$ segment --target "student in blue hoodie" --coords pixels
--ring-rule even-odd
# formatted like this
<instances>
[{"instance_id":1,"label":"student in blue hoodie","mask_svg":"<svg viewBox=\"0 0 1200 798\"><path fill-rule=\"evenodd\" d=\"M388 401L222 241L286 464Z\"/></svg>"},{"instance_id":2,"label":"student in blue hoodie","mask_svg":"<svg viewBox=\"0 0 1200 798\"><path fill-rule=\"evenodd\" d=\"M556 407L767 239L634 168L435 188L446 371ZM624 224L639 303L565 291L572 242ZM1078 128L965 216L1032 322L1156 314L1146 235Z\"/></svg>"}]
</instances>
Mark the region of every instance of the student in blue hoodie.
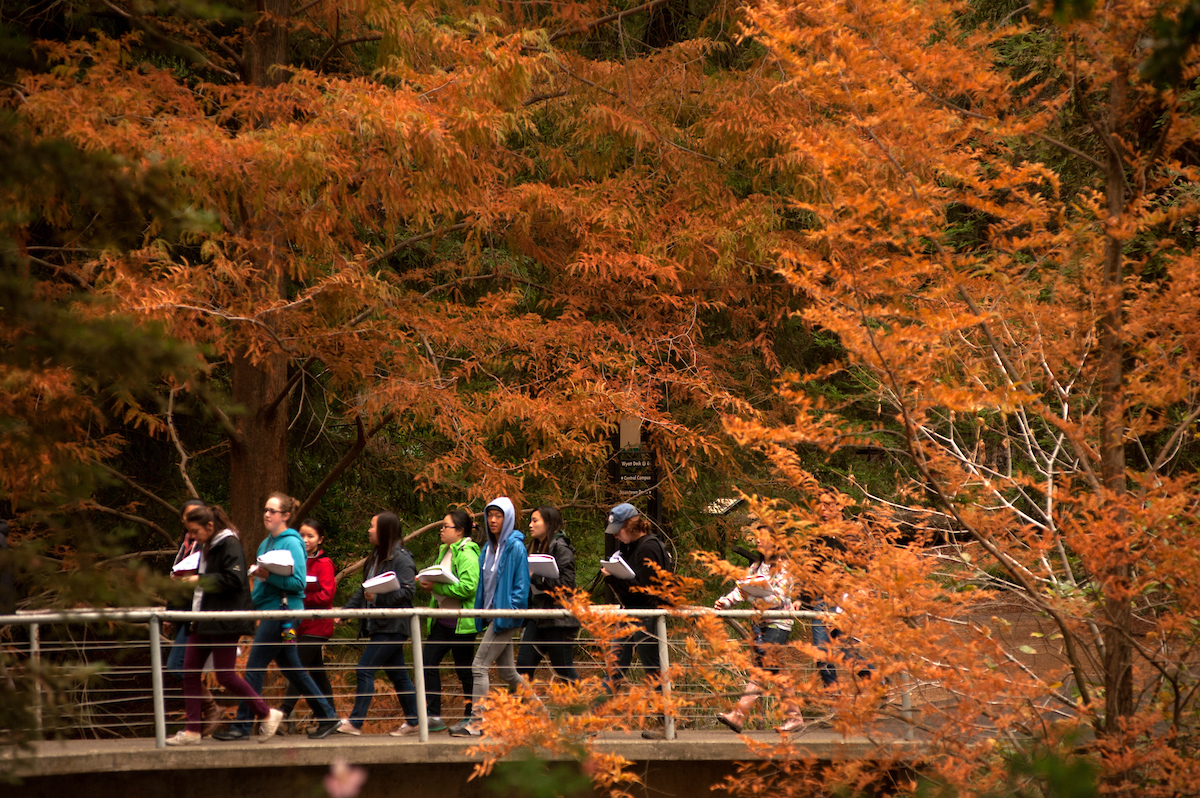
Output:
<instances>
[{"instance_id":1,"label":"student in blue hoodie","mask_svg":"<svg viewBox=\"0 0 1200 798\"><path fill-rule=\"evenodd\" d=\"M498 497L485 507L487 539L480 555L480 573L475 602L475 609L527 609L530 586L527 554L523 534L515 529L515 509L509 497ZM524 683L515 666L514 637L523 627L524 619L503 617L490 619L476 618L477 629L484 632L472 665L474 683L472 696L473 716L449 730L452 736L482 736L480 717L482 699L489 690L489 668L495 664L502 679L513 689Z\"/></svg>"},{"instance_id":2,"label":"student in blue hoodie","mask_svg":"<svg viewBox=\"0 0 1200 798\"><path fill-rule=\"evenodd\" d=\"M292 553L293 571L290 576L272 574L260 567L255 572L251 597L255 610L303 610L306 584L306 550L302 537L287 524L298 503L293 498L281 493L272 493L264 509L264 526L268 534L257 549L258 558L270 551L284 550ZM271 662L276 663L294 691L306 697L319 719L316 728L309 732L309 737L320 739L327 737L337 729L340 722L331 701L323 695L300 661L294 639L285 639L282 632L295 621L263 620L258 626L246 666L246 680L257 693L261 694L266 669ZM250 702L242 701L239 706L236 723L212 736L219 740L240 740L249 737L254 715Z\"/></svg>"}]
</instances>

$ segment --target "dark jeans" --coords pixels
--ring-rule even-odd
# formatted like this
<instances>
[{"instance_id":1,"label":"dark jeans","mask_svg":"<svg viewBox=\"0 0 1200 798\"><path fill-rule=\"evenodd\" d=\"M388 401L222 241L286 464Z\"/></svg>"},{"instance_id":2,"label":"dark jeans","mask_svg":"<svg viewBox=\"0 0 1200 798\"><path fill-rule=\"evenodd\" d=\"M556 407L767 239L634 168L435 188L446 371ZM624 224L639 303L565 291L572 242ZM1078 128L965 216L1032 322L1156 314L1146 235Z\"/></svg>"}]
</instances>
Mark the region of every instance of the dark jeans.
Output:
<instances>
[{"instance_id":1,"label":"dark jeans","mask_svg":"<svg viewBox=\"0 0 1200 798\"><path fill-rule=\"evenodd\" d=\"M166 661L165 668L166 673L182 681L186 648L189 635L189 623L181 623L178 630Z\"/></svg>"},{"instance_id":2,"label":"dark jeans","mask_svg":"<svg viewBox=\"0 0 1200 798\"><path fill-rule=\"evenodd\" d=\"M575 681L579 678L574 666L574 656L575 638L579 627L539 627L531 620L525 627L516 663L517 671L527 679L532 678L537 667L545 657L549 660L556 676L567 681Z\"/></svg>"},{"instance_id":3,"label":"dark jeans","mask_svg":"<svg viewBox=\"0 0 1200 798\"><path fill-rule=\"evenodd\" d=\"M185 651L183 677L187 723L186 730L199 733L202 726L202 701L201 670L211 652L218 683L232 694L242 697L241 705L246 707L251 716L262 718L269 714L269 708L256 690L235 672L238 635L215 635L191 634L188 639Z\"/></svg>"},{"instance_id":4,"label":"dark jeans","mask_svg":"<svg viewBox=\"0 0 1200 798\"><path fill-rule=\"evenodd\" d=\"M336 712L331 702L324 696L301 664L295 643L291 641L283 641L281 635L283 622L278 620L262 620L258 627L246 666L246 680L256 693L261 694L266 668L274 661L294 690L309 698L310 706L315 702L314 713L321 719L331 719L336 717ZM246 701L239 703L235 726L248 734L251 730L253 713Z\"/></svg>"},{"instance_id":5,"label":"dark jeans","mask_svg":"<svg viewBox=\"0 0 1200 798\"><path fill-rule=\"evenodd\" d=\"M321 695L332 702L333 690L325 669L323 658L323 648L328 638L305 635L297 640L296 647L300 663L318 688ZM286 715L290 714L302 696L289 681L287 691L280 709ZM311 710L317 715L317 708L310 699L305 698Z\"/></svg>"},{"instance_id":6,"label":"dark jeans","mask_svg":"<svg viewBox=\"0 0 1200 798\"><path fill-rule=\"evenodd\" d=\"M754 626L755 637L754 646L754 663L758 668L774 673L780 671L780 666L777 651L771 651L772 647L786 645L790 636L790 630L773 627L764 627ZM767 662L767 656L771 654L772 662Z\"/></svg>"},{"instance_id":7,"label":"dark jeans","mask_svg":"<svg viewBox=\"0 0 1200 798\"><path fill-rule=\"evenodd\" d=\"M841 630L835 628L831 630L820 620L814 620L811 624L813 645L827 654L833 654L835 644L842 636ZM872 674L873 668L858 651L855 645L858 641L851 637L847 644L839 644L837 647L845 658L860 663L857 675L861 678L869 678ZM830 661L823 661L818 663L820 677L827 688L838 681L836 666ZM833 612L832 608L824 602L817 602L813 608L819 612Z\"/></svg>"},{"instance_id":8,"label":"dark jeans","mask_svg":"<svg viewBox=\"0 0 1200 798\"><path fill-rule=\"evenodd\" d=\"M627 678L635 652L640 660L647 677L658 677L660 669L660 661L657 636L643 627L618 641L614 647L616 651L616 673L610 675L606 682L610 692L615 692L620 683ZM654 623L655 619L649 619L647 623Z\"/></svg>"},{"instance_id":9,"label":"dark jeans","mask_svg":"<svg viewBox=\"0 0 1200 798\"><path fill-rule=\"evenodd\" d=\"M414 686L405 667L404 646L407 636L402 634L377 633L372 635L361 656L356 671L356 698L349 720L352 725L361 729L367 716L375 691L375 675L378 670L383 669L395 688L407 723L417 725L417 712Z\"/></svg>"},{"instance_id":10,"label":"dark jeans","mask_svg":"<svg viewBox=\"0 0 1200 798\"><path fill-rule=\"evenodd\" d=\"M428 716L440 718L442 709L442 685L439 665L448 653L452 655L455 671L461 683L465 702L464 716L470 716L473 687L472 666L476 634L472 633L457 633L453 628L440 625L435 618L428 638L424 641L423 664Z\"/></svg>"}]
</instances>

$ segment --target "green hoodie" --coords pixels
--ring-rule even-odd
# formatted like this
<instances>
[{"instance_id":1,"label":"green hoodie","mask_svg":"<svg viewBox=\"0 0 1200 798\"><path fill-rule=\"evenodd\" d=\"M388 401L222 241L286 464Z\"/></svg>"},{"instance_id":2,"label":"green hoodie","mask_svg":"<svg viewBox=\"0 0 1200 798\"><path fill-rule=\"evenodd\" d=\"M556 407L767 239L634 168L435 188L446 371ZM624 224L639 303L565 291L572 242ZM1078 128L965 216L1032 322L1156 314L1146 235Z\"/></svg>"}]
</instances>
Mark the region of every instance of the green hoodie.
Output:
<instances>
[{"instance_id":1,"label":"green hoodie","mask_svg":"<svg viewBox=\"0 0 1200 798\"><path fill-rule=\"evenodd\" d=\"M459 580L457 584L434 583L431 589L432 595L429 607L438 608L437 595L459 600L461 604L461 609L473 609L480 572L479 560L480 552L478 545L468 536L449 546L451 553L451 571ZM458 619L455 631L460 634L476 634L475 618L466 616ZM430 566L438 566L445 556L448 548L446 544L441 544L436 558ZM433 618L427 618L425 630L427 635L431 632Z\"/></svg>"}]
</instances>

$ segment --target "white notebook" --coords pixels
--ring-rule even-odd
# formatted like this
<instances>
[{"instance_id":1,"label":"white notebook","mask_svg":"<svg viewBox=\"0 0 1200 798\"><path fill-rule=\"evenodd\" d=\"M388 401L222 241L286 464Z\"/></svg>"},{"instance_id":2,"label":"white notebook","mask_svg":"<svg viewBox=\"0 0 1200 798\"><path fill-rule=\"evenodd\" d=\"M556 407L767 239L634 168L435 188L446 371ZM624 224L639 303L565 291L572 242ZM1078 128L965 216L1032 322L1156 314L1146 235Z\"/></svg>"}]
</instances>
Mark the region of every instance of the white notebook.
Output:
<instances>
[{"instance_id":1,"label":"white notebook","mask_svg":"<svg viewBox=\"0 0 1200 798\"><path fill-rule=\"evenodd\" d=\"M172 573L178 576L190 576L198 573L200 558L200 551L197 551L185 557L173 566Z\"/></svg>"},{"instance_id":2,"label":"white notebook","mask_svg":"<svg viewBox=\"0 0 1200 798\"><path fill-rule=\"evenodd\" d=\"M557 579L559 576L559 570L556 561L552 555L546 554L528 554L529 572L531 576L536 575L542 576L551 579Z\"/></svg>"},{"instance_id":3,"label":"white notebook","mask_svg":"<svg viewBox=\"0 0 1200 798\"><path fill-rule=\"evenodd\" d=\"M294 560L290 551L284 550L272 550L264 553L257 558L257 565L272 574L283 576L291 576L294 569Z\"/></svg>"},{"instance_id":4,"label":"white notebook","mask_svg":"<svg viewBox=\"0 0 1200 798\"><path fill-rule=\"evenodd\" d=\"M400 584L394 572L389 571L380 574L363 582L363 588L365 593L369 595L373 595L392 592L400 588Z\"/></svg>"},{"instance_id":5,"label":"white notebook","mask_svg":"<svg viewBox=\"0 0 1200 798\"><path fill-rule=\"evenodd\" d=\"M602 562L609 574L619 579L627 581L635 579L635 574L633 570L625 561L619 551L613 553L612 557Z\"/></svg>"},{"instance_id":6,"label":"white notebook","mask_svg":"<svg viewBox=\"0 0 1200 798\"><path fill-rule=\"evenodd\" d=\"M458 578L448 571L444 569L439 565L435 565L422 570L416 576L417 581L424 581L433 583L456 584L459 582Z\"/></svg>"}]
</instances>

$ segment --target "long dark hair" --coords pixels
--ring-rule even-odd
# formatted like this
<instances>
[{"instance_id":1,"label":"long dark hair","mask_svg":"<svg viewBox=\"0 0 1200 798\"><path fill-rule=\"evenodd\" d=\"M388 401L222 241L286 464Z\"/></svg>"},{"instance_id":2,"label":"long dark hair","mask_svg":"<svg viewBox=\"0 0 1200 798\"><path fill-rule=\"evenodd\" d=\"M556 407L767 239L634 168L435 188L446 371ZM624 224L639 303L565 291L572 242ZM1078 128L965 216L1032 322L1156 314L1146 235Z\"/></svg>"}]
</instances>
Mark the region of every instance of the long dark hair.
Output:
<instances>
[{"instance_id":1,"label":"long dark hair","mask_svg":"<svg viewBox=\"0 0 1200 798\"><path fill-rule=\"evenodd\" d=\"M400 520L394 512L385 511L375 515L377 545L371 556L368 566L373 569L389 560L392 551L398 544L402 545L402 529Z\"/></svg>"},{"instance_id":2,"label":"long dark hair","mask_svg":"<svg viewBox=\"0 0 1200 798\"><path fill-rule=\"evenodd\" d=\"M187 510L184 518L186 522L197 523L203 526L213 525L214 534L203 545L203 551L206 558L217 532L227 529L233 532L237 537L238 531L221 506L204 504Z\"/></svg>"},{"instance_id":3,"label":"long dark hair","mask_svg":"<svg viewBox=\"0 0 1200 798\"><path fill-rule=\"evenodd\" d=\"M530 553L548 553L551 540L563 529L563 522L560 510L555 505L542 505L535 510L541 517L546 526L546 536L540 540L532 539Z\"/></svg>"}]
</instances>

